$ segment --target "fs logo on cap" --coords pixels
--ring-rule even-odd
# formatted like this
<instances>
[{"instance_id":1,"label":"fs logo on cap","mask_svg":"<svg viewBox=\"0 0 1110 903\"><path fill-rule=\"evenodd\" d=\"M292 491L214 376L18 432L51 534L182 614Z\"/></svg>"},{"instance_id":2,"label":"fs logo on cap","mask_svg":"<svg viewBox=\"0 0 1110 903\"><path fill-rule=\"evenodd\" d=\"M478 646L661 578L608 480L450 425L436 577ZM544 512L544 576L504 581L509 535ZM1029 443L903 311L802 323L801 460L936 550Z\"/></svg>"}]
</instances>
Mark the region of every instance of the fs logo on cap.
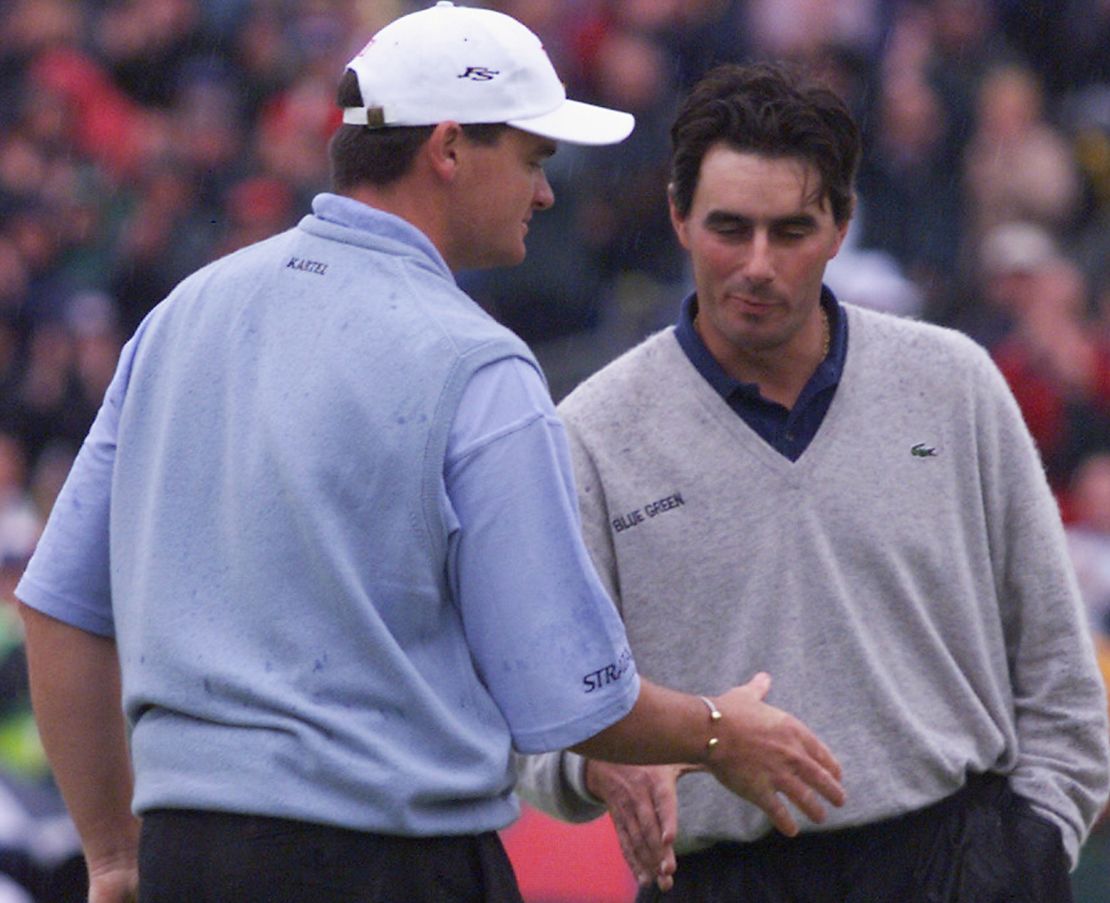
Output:
<instances>
[{"instance_id":1,"label":"fs logo on cap","mask_svg":"<svg viewBox=\"0 0 1110 903\"><path fill-rule=\"evenodd\" d=\"M500 70L492 69L485 67L472 67L467 68L463 73L456 77L460 79L467 79L473 81L490 81L496 76L500 74Z\"/></svg>"}]
</instances>

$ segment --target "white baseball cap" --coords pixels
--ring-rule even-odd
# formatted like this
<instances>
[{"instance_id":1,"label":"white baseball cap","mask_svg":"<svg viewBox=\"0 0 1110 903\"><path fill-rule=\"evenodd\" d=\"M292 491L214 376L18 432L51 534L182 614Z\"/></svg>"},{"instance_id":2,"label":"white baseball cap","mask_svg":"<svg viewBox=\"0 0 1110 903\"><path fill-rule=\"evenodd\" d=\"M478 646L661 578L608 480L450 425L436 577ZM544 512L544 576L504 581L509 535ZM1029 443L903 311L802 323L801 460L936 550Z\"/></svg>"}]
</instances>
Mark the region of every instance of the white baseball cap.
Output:
<instances>
[{"instance_id":1,"label":"white baseball cap","mask_svg":"<svg viewBox=\"0 0 1110 903\"><path fill-rule=\"evenodd\" d=\"M441 0L432 7L399 18L381 29L347 66L356 73L364 106L344 108L343 123L374 127L433 125L445 121L472 123L504 123L530 133L575 144L600 145L617 143L627 137L635 124L632 114L567 99L565 89L536 34L512 17L492 10L458 7L448 0Z\"/></svg>"}]
</instances>

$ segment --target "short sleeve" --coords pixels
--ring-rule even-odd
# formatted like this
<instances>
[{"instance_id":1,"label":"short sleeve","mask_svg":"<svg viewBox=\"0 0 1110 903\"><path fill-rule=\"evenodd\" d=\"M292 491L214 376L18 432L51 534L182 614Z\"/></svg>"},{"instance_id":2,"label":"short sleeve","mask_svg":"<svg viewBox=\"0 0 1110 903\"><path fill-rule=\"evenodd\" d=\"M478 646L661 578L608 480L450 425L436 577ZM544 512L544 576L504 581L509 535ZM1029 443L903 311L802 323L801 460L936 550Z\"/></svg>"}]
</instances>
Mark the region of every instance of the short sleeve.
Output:
<instances>
[{"instance_id":1,"label":"short sleeve","mask_svg":"<svg viewBox=\"0 0 1110 903\"><path fill-rule=\"evenodd\" d=\"M479 673L508 722L517 749L525 753L564 748L592 736L627 714L639 694L639 681L620 619L606 594L584 546L566 436L538 372L524 359L507 359L482 367L468 382L449 439L445 475L448 497L456 527L450 542L450 579L461 611L468 642Z\"/></svg>"},{"instance_id":2,"label":"short sleeve","mask_svg":"<svg viewBox=\"0 0 1110 903\"><path fill-rule=\"evenodd\" d=\"M120 414L138 335L123 348L115 374L96 417L55 502L43 534L14 594L25 604L70 625L101 636L114 636L110 580L109 527L112 479Z\"/></svg>"}]
</instances>

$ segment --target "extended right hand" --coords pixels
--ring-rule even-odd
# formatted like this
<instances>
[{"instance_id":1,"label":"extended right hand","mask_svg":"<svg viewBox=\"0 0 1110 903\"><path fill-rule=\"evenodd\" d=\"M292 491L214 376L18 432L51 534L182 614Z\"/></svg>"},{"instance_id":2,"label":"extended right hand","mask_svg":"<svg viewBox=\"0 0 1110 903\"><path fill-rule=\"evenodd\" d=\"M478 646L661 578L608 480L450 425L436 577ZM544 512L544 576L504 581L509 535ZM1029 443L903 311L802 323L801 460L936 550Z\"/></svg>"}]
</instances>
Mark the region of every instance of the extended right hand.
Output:
<instances>
[{"instance_id":1,"label":"extended right hand","mask_svg":"<svg viewBox=\"0 0 1110 903\"><path fill-rule=\"evenodd\" d=\"M796 836L799 828L782 797L786 798L816 824L826 819L821 797L836 806L844 805L845 795L840 783L841 771L839 764L824 744L800 721L787 713L763 702L771 685L771 676L761 672L745 685L733 689L714 700L724 717L714 726L720 741L710 753L706 767L723 785L763 810L777 829L787 836Z\"/></svg>"}]
</instances>

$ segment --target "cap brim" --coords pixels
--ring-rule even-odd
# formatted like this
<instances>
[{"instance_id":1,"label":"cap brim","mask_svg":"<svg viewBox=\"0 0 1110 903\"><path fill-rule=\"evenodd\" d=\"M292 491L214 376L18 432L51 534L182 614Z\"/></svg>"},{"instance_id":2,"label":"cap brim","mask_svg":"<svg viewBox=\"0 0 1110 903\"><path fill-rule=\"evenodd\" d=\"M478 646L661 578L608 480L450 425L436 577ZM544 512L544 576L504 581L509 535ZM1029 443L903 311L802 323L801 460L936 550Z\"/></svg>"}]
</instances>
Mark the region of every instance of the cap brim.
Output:
<instances>
[{"instance_id":1,"label":"cap brim","mask_svg":"<svg viewBox=\"0 0 1110 903\"><path fill-rule=\"evenodd\" d=\"M630 134L635 124L634 115L627 113L577 101L567 100L554 111L536 117L509 120L508 124L523 131L564 142L583 145L603 145L619 143Z\"/></svg>"}]
</instances>

